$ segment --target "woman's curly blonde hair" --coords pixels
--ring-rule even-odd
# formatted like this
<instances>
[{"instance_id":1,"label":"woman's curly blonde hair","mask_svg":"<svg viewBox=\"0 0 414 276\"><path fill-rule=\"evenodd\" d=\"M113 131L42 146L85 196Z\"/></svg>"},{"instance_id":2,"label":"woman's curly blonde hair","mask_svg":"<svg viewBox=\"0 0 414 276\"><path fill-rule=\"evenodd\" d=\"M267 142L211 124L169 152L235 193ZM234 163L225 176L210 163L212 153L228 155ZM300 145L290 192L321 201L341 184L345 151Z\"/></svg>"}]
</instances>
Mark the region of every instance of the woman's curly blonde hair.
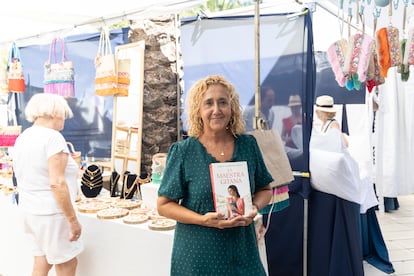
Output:
<instances>
[{"instance_id":1,"label":"woman's curly blonde hair","mask_svg":"<svg viewBox=\"0 0 414 276\"><path fill-rule=\"evenodd\" d=\"M245 123L243 117L238 94L236 91L234 86L222 76L218 75L211 75L197 81L191 88L186 102L188 132L189 136L199 137L204 131L204 127L200 112L200 109L203 97L209 86L214 85L221 85L225 87L228 92L231 108L231 117L229 122L228 129L234 136L238 135L244 132L245 128Z\"/></svg>"}]
</instances>

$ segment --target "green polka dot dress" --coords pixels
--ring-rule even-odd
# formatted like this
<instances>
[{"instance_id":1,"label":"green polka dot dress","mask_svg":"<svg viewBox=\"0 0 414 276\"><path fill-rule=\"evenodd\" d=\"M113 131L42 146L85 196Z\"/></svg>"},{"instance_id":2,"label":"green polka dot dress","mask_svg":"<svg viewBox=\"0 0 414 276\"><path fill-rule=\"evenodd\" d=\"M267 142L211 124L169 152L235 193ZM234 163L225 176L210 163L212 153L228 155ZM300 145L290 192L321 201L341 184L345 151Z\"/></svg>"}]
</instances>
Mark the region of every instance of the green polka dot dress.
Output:
<instances>
[{"instance_id":1,"label":"green polka dot dress","mask_svg":"<svg viewBox=\"0 0 414 276\"><path fill-rule=\"evenodd\" d=\"M203 275L231 275L256 276L265 275L258 251L255 232L253 223L247 227L238 227L227 229L219 229L195 225L178 223L176 227L171 262L171 275L190 275L194 276ZM185 140L173 144L169 151L164 176L158 194L171 199L179 200L183 206L200 214L214 211L214 205L210 180L209 163L219 162L208 153L202 144L195 137L190 137ZM258 188L266 186L273 180L266 168L255 138L250 135L244 134L235 138L235 148L231 161L247 161L252 194Z\"/></svg>"}]
</instances>

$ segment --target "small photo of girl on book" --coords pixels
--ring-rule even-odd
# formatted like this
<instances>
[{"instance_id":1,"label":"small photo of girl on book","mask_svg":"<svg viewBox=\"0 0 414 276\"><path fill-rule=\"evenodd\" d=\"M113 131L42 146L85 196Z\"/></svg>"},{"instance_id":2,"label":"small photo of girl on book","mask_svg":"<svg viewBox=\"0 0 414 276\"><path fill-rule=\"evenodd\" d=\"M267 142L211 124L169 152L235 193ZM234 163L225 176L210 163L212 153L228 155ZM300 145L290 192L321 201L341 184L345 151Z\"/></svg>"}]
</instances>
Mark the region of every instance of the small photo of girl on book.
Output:
<instances>
[{"instance_id":1,"label":"small photo of girl on book","mask_svg":"<svg viewBox=\"0 0 414 276\"><path fill-rule=\"evenodd\" d=\"M230 185L228 188L229 197L227 197L227 202L228 214L228 218L230 218L238 216L243 216L245 212L245 207L244 200L240 195L238 189L236 185Z\"/></svg>"}]
</instances>

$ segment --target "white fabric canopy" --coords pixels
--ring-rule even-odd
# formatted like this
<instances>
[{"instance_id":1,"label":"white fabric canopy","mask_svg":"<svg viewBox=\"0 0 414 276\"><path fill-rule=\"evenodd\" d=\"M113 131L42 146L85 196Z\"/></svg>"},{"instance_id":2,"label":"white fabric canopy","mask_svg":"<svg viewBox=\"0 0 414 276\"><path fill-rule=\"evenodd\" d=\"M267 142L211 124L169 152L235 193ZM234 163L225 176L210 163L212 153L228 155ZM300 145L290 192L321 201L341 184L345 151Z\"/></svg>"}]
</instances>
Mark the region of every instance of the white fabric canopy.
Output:
<instances>
[{"instance_id":1,"label":"white fabric canopy","mask_svg":"<svg viewBox=\"0 0 414 276\"><path fill-rule=\"evenodd\" d=\"M145 18L152 17L164 14L176 13L201 4L206 1L198 0L153 0L149 1L143 0L132 1L128 0L106 1L88 0L90 1L79 0L65 1L43 0L34 1L28 0L22 0L17 2L6 2L0 10L0 45L8 47L11 41L17 41L18 46L22 46L32 44L38 44L49 43L52 37L58 35L62 37L82 33L91 32L95 32L103 26L108 26L121 20Z\"/></svg>"}]
</instances>

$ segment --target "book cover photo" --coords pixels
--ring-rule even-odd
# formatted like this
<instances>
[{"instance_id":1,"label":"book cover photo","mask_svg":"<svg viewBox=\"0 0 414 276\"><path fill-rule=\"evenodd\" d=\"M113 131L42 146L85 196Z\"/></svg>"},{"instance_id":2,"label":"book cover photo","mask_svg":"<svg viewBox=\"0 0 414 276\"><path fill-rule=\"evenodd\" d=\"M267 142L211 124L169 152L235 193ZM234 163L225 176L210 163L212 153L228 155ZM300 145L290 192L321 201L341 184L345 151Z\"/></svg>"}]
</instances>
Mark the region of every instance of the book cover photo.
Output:
<instances>
[{"instance_id":1,"label":"book cover photo","mask_svg":"<svg viewBox=\"0 0 414 276\"><path fill-rule=\"evenodd\" d=\"M214 163L210 164L210 175L212 187L214 203L216 211L224 214L226 218L232 218L236 216L241 216L249 214L252 210L252 199L250 189L250 184L247 163L246 161L242 161L238 162L234 162Z\"/></svg>"}]
</instances>

